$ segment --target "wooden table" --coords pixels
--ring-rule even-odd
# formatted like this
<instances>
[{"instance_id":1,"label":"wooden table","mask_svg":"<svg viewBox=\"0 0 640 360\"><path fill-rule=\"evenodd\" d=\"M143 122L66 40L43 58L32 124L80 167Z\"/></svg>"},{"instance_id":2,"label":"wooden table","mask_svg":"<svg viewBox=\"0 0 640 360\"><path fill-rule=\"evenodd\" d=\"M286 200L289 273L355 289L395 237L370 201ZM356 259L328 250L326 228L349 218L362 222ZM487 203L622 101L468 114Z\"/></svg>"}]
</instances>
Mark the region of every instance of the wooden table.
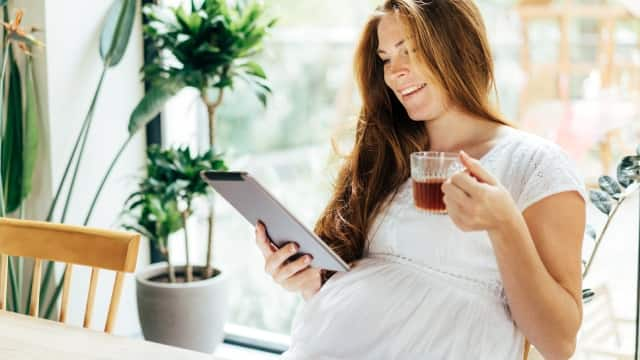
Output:
<instances>
[{"instance_id":1,"label":"wooden table","mask_svg":"<svg viewBox=\"0 0 640 360\"><path fill-rule=\"evenodd\" d=\"M0 311L0 359L23 360L104 360L108 359L129 360L151 359L156 360L224 360L210 355L145 341L127 338L108 334L96 331L13 313Z\"/></svg>"}]
</instances>

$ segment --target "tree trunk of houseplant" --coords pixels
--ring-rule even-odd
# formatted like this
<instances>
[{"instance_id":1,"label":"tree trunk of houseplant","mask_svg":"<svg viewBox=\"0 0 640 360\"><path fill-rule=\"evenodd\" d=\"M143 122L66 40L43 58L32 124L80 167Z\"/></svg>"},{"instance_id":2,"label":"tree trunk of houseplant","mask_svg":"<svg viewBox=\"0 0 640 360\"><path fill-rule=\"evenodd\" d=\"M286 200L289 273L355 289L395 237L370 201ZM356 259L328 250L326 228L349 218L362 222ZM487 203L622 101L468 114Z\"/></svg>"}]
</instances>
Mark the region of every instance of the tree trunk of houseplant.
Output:
<instances>
[{"instance_id":1,"label":"tree trunk of houseplant","mask_svg":"<svg viewBox=\"0 0 640 360\"><path fill-rule=\"evenodd\" d=\"M176 282L175 269L171 261L170 255L167 246L163 245L162 240L159 243L160 252L165 256L167 262L166 266L168 275L168 278L170 283L174 283Z\"/></svg>"},{"instance_id":2,"label":"tree trunk of houseplant","mask_svg":"<svg viewBox=\"0 0 640 360\"><path fill-rule=\"evenodd\" d=\"M182 212L183 225L184 227L185 251L186 260L185 273L185 282L189 282L193 281L193 271L192 266L190 261L189 248L190 248L189 243L188 229L187 225L189 214L189 209Z\"/></svg>"},{"instance_id":3,"label":"tree trunk of houseplant","mask_svg":"<svg viewBox=\"0 0 640 360\"><path fill-rule=\"evenodd\" d=\"M215 115L217 108L222 102L224 94L224 90L220 88L217 99L213 102L209 102L206 94L206 90L201 90L201 97L207 108L209 129L209 146L213 149L215 142ZM215 208L212 200L210 203L210 210L208 220L208 228L207 249L205 270L203 275L204 279L212 277L214 273L212 265L212 252L214 229L214 212Z\"/></svg>"}]
</instances>

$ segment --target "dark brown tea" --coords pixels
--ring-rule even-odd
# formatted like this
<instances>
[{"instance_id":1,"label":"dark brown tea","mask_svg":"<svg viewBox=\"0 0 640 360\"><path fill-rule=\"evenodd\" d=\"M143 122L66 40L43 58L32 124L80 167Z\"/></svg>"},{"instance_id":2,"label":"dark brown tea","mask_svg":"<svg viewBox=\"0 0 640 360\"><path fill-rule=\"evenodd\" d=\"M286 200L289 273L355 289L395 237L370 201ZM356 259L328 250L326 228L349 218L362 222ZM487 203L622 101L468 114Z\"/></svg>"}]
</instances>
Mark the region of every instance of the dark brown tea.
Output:
<instances>
[{"instance_id":1,"label":"dark brown tea","mask_svg":"<svg viewBox=\"0 0 640 360\"><path fill-rule=\"evenodd\" d=\"M443 199L444 195L441 189L442 184L447 180L443 178L435 178L422 182L412 181L413 185L413 194L415 206L420 209L435 213L439 213L443 214L446 213L446 208Z\"/></svg>"}]
</instances>

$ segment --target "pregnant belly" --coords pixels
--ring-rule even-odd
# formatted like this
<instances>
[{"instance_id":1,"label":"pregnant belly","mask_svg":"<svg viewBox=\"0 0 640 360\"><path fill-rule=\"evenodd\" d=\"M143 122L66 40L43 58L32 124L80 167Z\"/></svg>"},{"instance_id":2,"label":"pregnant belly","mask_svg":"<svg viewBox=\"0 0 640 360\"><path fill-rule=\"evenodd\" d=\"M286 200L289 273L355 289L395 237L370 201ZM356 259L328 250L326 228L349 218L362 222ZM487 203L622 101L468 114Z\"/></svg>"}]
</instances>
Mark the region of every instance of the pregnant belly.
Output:
<instances>
[{"instance_id":1,"label":"pregnant belly","mask_svg":"<svg viewBox=\"0 0 640 360\"><path fill-rule=\"evenodd\" d=\"M404 354L405 358L414 354L429 354L435 358L449 358L457 348L465 349L470 341L487 350L497 351L496 346L510 347L509 340L520 341L503 299L478 285L457 283L460 279L449 279L392 259L369 258L361 260L349 273L336 273L304 307L295 318L292 334L292 351L301 353L305 356L329 356L358 359L360 354L386 354L387 358L395 358Z\"/></svg>"}]
</instances>

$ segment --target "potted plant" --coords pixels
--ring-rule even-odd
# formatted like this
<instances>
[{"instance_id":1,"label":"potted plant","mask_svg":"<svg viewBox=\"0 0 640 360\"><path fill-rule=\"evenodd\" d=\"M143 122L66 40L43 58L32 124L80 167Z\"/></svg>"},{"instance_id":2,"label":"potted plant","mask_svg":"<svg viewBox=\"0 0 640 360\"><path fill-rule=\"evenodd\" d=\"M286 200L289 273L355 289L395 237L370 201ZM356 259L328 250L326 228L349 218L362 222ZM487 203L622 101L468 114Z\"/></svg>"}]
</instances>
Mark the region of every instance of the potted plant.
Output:
<instances>
[{"instance_id":1,"label":"potted plant","mask_svg":"<svg viewBox=\"0 0 640 360\"><path fill-rule=\"evenodd\" d=\"M192 0L180 6L172 8L164 6L151 4L145 6L143 11L149 22L144 28L144 35L152 44L153 52L159 55L141 69L145 78L152 85L140 104L141 108L151 109L155 112L159 111L167 100L180 90L187 87L198 90L202 103L206 106L208 115L209 147L214 149L215 139L215 115L217 108L221 105L225 91L233 88L236 78L247 82L262 104L266 105L268 95L271 91L266 81L266 75L261 66L250 59L261 51L264 38L275 23L275 19L265 19L264 8L261 1L253 0L235 1L231 3L225 0ZM207 277L215 276L215 272L212 266L213 220L213 200L211 204L208 228L208 239L205 268Z\"/></svg>"},{"instance_id":2,"label":"potted plant","mask_svg":"<svg viewBox=\"0 0 640 360\"><path fill-rule=\"evenodd\" d=\"M124 212L126 229L138 232L149 239L166 258L166 262L151 265L136 274L137 297L139 316L144 337L149 340L208 353L212 353L223 338L228 304L227 278L217 271L215 277L206 277L206 268L202 266L192 267L189 256L189 241L187 221L193 213L196 198L207 198L209 186L199 177L202 170L227 170L224 162L210 150L201 155L192 155L188 147L163 150L156 146L150 146L147 152L146 176L140 182L139 189L128 198ZM183 229L185 244L186 264L178 266L174 265L169 244L169 235Z\"/></svg>"}]
</instances>

